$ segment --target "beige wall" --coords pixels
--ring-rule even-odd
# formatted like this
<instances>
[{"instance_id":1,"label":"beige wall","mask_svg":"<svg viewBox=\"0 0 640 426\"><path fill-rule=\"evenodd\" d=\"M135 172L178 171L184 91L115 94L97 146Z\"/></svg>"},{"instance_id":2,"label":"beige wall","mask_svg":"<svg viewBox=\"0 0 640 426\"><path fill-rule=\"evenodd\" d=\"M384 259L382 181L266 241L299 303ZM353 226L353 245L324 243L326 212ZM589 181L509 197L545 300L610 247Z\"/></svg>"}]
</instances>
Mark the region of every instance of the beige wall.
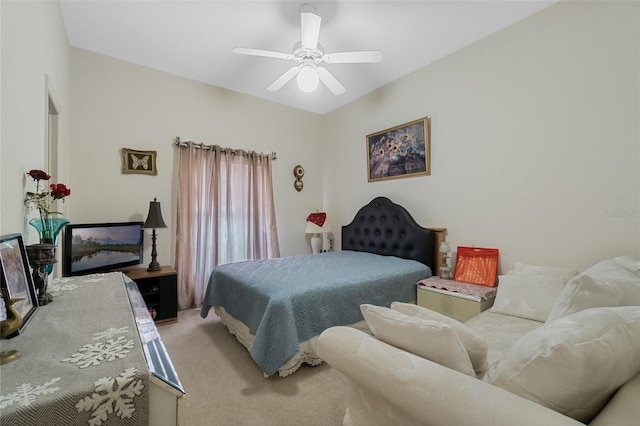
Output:
<instances>
[{"instance_id":1,"label":"beige wall","mask_svg":"<svg viewBox=\"0 0 640 426\"><path fill-rule=\"evenodd\" d=\"M31 169L47 169L45 157L45 144L47 139L46 118L48 92L54 96L60 109L59 122L59 133L60 139L58 173L52 177L54 182L68 183L68 126L69 122L68 99L68 53L69 49L64 26L58 3L49 1L32 1L28 2L2 1L1 10L1 34L2 68L1 72L2 104L0 123L0 234L21 232L27 243L37 242L37 232L27 224L27 217L33 214L25 211L23 203L25 191L34 189L31 180L27 181L26 172ZM66 203L59 207L64 211Z\"/></svg>"},{"instance_id":2,"label":"beige wall","mask_svg":"<svg viewBox=\"0 0 640 426\"><path fill-rule=\"evenodd\" d=\"M75 223L112 221L145 220L150 202L155 196L160 201L167 229L158 230L158 262L174 265L174 229L175 217L177 148L173 144L174 138L230 147L277 153L273 174L281 251L282 256L310 252L304 233L306 214L322 207L322 146L317 142L321 116L293 109L79 49L71 48L71 107L73 118L71 129L72 151L71 181L74 193L69 217ZM158 176L121 174L121 147L157 151ZM297 192L293 186L293 167L301 163L306 170L303 191ZM150 260L151 237L147 234L145 259Z\"/></svg>"},{"instance_id":3,"label":"beige wall","mask_svg":"<svg viewBox=\"0 0 640 426\"><path fill-rule=\"evenodd\" d=\"M327 211L339 224L349 221L358 207L381 194L408 208L421 225L448 227L451 246L466 245L500 248L503 272L511 268L516 261L550 265L565 265L581 269L606 257L628 254L638 257L640 250L640 226L639 43L639 4L635 2L563 2L547 9L325 116L326 129L325 202ZM367 183L365 135L425 116L431 117L431 176Z\"/></svg>"},{"instance_id":4,"label":"beige wall","mask_svg":"<svg viewBox=\"0 0 640 426\"><path fill-rule=\"evenodd\" d=\"M326 207L335 230L350 220L358 208L379 194L406 206L422 225L447 226L452 244L500 247L503 271L518 261L583 268L603 258L626 253L640 258L640 204L639 65L639 5L634 2L562 2L325 116L303 112L67 46L59 10L55 2L2 2L2 87L0 214L2 234L24 229L24 173L31 168L44 168L45 73L62 105L59 180L70 185L73 194L64 205L72 222L143 220L150 200L159 198L169 229L159 231L159 262L173 265L173 246L175 155L173 137L278 153L274 175L282 255L309 252L303 233L306 213ZM365 134L428 115L432 120L432 176L367 183L366 175ZM158 177L120 174L121 147L158 150ZM306 168L304 191L294 191L292 169L297 163Z\"/></svg>"}]
</instances>

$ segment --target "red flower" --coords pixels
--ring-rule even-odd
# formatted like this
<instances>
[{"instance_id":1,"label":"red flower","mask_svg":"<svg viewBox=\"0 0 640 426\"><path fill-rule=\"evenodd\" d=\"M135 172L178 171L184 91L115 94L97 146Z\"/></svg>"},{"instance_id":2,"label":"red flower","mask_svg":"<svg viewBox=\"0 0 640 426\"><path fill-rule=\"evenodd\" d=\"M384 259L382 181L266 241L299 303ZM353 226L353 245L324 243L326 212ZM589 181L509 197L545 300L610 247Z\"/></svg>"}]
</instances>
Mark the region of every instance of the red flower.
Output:
<instances>
[{"instance_id":1,"label":"red flower","mask_svg":"<svg viewBox=\"0 0 640 426\"><path fill-rule=\"evenodd\" d=\"M52 184L50 185L51 195L54 199L62 199L65 197L70 195L71 193L70 189L66 187L66 185L59 183L57 184Z\"/></svg>"},{"instance_id":2,"label":"red flower","mask_svg":"<svg viewBox=\"0 0 640 426\"><path fill-rule=\"evenodd\" d=\"M47 181L52 177L43 171L38 169L33 169L26 174L33 178L36 183L36 192L27 191L24 202L30 209L38 211L40 218L45 226L49 222L45 220L53 215L62 215L62 213L52 210L54 201L62 199L64 203L64 198L71 194L70 189L65 185L61 183L47 185L43 183L41 189L41 181Z\"/></svg>"},{"instance_id":3,"label":"red flower","mask_svg":"<svg viewBox=\"0 0 640 426\"><path fill-rule=\"evenodd\" d=\"M48 180L52 177L43 171L38 169L33 169L26 173L36 181L43 180Z\"/></svg>"}]
</instances>

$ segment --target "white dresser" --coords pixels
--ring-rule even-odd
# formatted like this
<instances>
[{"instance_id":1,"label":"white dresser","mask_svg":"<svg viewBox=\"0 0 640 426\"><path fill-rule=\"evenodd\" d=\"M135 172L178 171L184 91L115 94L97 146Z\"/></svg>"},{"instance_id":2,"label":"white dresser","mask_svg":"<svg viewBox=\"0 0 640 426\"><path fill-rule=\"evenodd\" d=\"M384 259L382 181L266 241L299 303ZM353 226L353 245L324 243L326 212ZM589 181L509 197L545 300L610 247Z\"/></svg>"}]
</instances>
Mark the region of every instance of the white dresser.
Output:
<instances>
[{"instance_id":1,"label":"white dresser","mask_svg":"<svg viewBox=\"0 0 640 426\"><path fill-rule=\"evenodd\" d=\"M54 301L37 309L20 334L14 338L0 341L0 350L16 349L21 353L20 358L0 367L0 424L60 425L132 425L175 426L184 424L184 410L185 392L135 283L120 272L55 279L48 287Z\"/></svg>"}]
</instances>

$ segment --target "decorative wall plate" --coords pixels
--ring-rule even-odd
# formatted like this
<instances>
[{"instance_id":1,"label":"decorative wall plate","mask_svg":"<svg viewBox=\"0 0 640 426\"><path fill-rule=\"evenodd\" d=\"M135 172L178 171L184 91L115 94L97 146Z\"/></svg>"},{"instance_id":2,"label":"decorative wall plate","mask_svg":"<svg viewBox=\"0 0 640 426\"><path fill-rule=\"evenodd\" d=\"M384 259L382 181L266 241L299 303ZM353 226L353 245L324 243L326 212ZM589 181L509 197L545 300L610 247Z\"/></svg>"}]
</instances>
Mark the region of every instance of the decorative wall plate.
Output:
<instances>
[{"instance_id":1,"label":"decorative wall plate","mask_svg":"<svg viewBox=\"0 0 640 426\"><path fill-rule=\"evenodd\" d=\"M296 179L294 182L294 187L299 193L303 188L303 184L302 180L301 180L304 175L304 170L301 165L296 165L293 170L293 175L294 175Z\"/></svg>"}]
</instances>

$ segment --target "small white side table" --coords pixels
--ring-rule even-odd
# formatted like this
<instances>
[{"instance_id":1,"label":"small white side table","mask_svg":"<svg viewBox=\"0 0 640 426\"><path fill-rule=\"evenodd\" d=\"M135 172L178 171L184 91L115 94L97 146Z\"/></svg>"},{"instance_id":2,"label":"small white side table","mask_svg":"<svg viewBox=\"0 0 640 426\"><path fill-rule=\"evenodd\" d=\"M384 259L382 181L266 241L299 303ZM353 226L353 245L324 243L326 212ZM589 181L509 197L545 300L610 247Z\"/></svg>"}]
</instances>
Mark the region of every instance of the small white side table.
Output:
<instances>
[{"instance_id":1,"label":"small white side table","mask_svg":"<svg viewBox=\"0 0 640 426\"><path fill-rule=\"evenodd\" d=\"M497 292L497 288L473 284L450 280L444 280L437 277L432 277L427 279L419 281L417 287L417 304L455 319L461 322L464 322L484 311L492 306Z\"/></svg>"}]
</instances>

